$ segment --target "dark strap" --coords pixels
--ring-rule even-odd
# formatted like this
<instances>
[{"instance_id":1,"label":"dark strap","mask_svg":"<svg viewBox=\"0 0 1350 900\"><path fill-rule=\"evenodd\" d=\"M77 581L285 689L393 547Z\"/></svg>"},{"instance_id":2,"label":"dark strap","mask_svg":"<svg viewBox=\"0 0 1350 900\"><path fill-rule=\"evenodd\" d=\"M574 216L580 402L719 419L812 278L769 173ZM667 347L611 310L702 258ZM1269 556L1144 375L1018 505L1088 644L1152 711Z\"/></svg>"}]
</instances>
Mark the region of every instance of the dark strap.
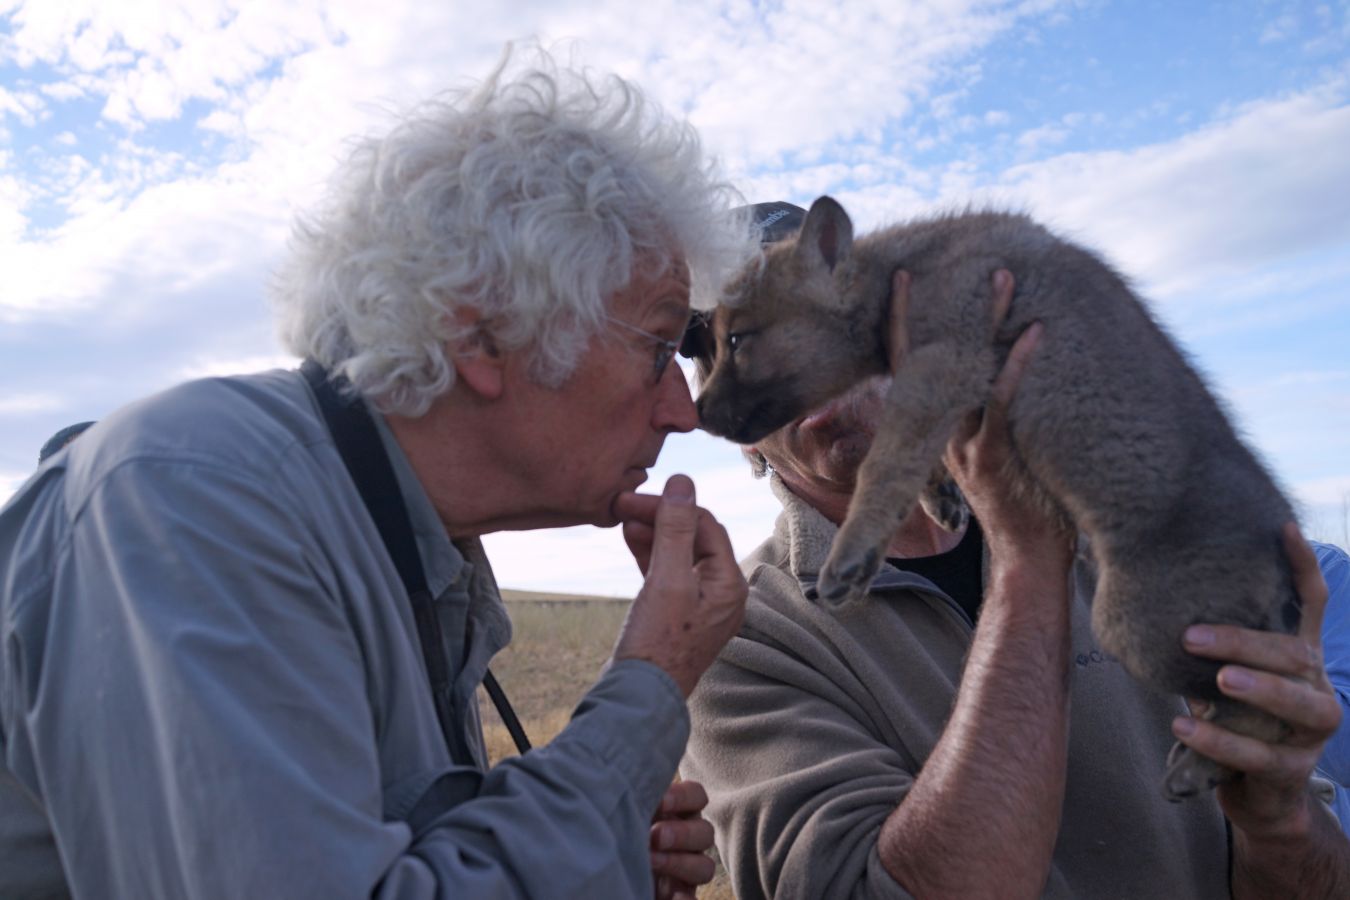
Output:
<instances>
[{"instance_id":1,"label":"dark strap","mask_svg":"<svg viewBox=\"0 0 1350 900\"><path fill-rule=\"evenodd\" d=\"M316 399L334 442L397 570L408 596L418 632L438 720L447 746L454 758L459 743L450 702L450 672L439 622L419 554L409 516L392 467L377 430L363 402L343 397L339 389L344 380L334 381L318 363L307 359L300 368ZM483 684L521 754L532 747L504 692L490 671L485 672Z\"/></svg>"}]
</instances>

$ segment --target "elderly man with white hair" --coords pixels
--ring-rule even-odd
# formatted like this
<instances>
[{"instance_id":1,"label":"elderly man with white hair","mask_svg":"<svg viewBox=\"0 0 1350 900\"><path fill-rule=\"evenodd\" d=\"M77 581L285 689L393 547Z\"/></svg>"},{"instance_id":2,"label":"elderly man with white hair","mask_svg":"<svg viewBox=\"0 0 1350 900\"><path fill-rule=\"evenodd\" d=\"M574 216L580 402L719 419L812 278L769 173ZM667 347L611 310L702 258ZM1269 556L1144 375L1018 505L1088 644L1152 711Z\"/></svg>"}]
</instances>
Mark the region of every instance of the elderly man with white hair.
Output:
<instances>
[{"instance_id":1,"label":"elderly man with white hair","mask_svg":"<svg viewBox=\"0 0 1350 900\"><path fill-rule=\"evenodd\" d=\"M277 287L283 339L307 363L297 370L191 382L117 410L43 465L0 514L0 897L626 897L689 894L712 874L701 787L671 784L688 734L687 695L740 621L746 592L723 527L695 503L693 483L675 475L660 496L634 494L670 433L693 429L697 415L673 354L692 308L753 250L749 230L728 211L735 197L704 159L691 129L660 114L628 83L560 70L541 54L535 67L419 108L385 137L363 141L338 173L327 202L301 226ZM645 579L606 670L550 745L488 767L474 696L511 629L478 538L492 531L620 522Z\"/></svg>"}]
</instances>

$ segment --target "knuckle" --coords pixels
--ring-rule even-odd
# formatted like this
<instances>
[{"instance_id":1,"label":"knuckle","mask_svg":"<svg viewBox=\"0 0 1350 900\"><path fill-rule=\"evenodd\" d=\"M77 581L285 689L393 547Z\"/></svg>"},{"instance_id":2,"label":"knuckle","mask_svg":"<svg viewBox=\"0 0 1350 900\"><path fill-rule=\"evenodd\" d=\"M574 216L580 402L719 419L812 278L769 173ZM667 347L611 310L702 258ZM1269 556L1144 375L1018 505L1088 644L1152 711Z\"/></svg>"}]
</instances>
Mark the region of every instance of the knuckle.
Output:
<instances>
[{"instance_id":1,"label":"knuckle","mask_svg":"<svg viewBox=\"0 0 1350 900\"><path fill-rule=\"evenodd\" d=\"M1343 716L1340 704L1320 694L1311 702L1307 720L1309 725L1324 737L1328 737L1337 731Z\"/></svg>"}]
</instances>

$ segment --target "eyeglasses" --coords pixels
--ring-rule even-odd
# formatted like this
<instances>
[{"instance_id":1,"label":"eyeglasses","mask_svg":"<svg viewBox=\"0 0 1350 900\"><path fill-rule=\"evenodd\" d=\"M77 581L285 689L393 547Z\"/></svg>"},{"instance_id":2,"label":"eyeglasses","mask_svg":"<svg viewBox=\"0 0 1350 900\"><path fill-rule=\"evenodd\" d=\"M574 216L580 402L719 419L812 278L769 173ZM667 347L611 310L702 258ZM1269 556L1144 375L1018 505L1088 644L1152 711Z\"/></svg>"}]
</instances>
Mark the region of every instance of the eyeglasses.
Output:
<instances>
[{"instance_id":1,"label":"eyeglasses","mask_svg":"<svg viewBox=\"0 0 1350 900\"><path fill-rule=\"evenodd\" d=\"M672 341L611 316L605 315L606 321L656 344L653 360L653 370L651 380L653 385L659 382L670 362L680 347L680 342Z\"/></svg>"}]
</instances>

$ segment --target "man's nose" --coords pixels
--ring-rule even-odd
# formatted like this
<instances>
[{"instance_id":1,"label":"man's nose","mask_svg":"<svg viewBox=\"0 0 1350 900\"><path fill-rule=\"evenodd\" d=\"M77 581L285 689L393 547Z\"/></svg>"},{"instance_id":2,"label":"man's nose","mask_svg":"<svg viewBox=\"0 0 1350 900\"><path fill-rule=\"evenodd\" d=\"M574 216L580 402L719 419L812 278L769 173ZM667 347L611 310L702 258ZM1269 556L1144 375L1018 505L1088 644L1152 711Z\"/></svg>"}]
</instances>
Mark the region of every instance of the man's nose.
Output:
<instances>
[{"instance_id":1,"label":"man's nose","mask_svg":"<svg viewBox=\"0 0 1350 900\"><path fill-rule=\"evenodd\" d=\"M656 430L686 433L697 427L699 420L699 411L691 395L685 374L678 364L672 363L662 375L657 402L654 411L653 425Z\"/></svg>"}]
</instances>

